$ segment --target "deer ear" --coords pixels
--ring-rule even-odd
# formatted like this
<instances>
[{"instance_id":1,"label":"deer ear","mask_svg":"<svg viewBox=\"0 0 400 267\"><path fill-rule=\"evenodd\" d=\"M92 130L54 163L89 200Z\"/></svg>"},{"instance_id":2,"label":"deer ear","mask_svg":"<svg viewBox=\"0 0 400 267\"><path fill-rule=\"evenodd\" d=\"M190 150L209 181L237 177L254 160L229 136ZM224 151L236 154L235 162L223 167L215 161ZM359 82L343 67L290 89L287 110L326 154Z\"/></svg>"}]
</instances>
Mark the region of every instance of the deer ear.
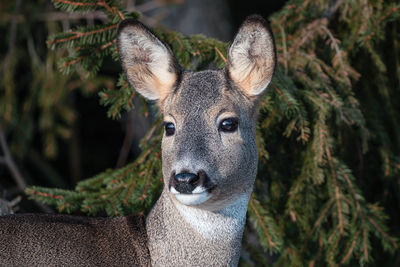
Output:
<instances>
[{"instance_id":1,"label":"deer ear","mask_svg":"<svg viewBox=\"0 0 400 267\"><path fill-rule=\"evenodd\" d=\"M274 40L271 32L266 21L260 16L256 15L252 15L245 20L237 33L228 53L228 61L227 65L228 73L230 77L246 95L251 96L259 95L266 89L272 78L276 63L276 56Z\"/></svg>"},{"instance_id":2,"label":"deer ear","mask_svg":"<svg viewBox=\"0 0 400 267\"><path fill-rule=\"evenodd\" d=\"M169 48L161 41L148 29L142 24L136 20L129 19L122 22L118 28L117 39L118 51L123 68L131 85L141 94L149 100L158 100L162 101L173 89L177 81L181 69L176 59Z\"/></svg>"}]
</instances>

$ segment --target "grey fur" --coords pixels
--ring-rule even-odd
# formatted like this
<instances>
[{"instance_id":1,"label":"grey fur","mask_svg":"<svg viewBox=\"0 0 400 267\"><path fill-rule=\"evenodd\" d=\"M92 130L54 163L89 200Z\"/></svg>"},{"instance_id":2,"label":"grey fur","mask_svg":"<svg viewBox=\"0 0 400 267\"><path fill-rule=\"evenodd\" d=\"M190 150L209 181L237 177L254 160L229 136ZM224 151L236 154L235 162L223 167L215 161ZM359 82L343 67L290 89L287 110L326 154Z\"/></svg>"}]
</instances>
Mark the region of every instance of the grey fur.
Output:
<instances>
[{"instance_id":1,"label":"grey fur","mask_svg":"<svg viewBox=\"0 0 400 267\"><path fill-rule=\"evenodd\" d=\"M118 33L118 43L122 64L131 84L143 95L152 100L157 100L165 121L175 124L175 133L170 136L164 136L162 142L162 168L164 180L164 188L161 196L146 219L146 228L151 264L157 266L236 266L240 257L241 243L248 203L257 171L257 150L255 138L256 113L259 96L271 80L276 61L273 38L264 20L258 16L251 16L243 24L230 49L227 68L215 71L189 72L182 69L169 49L138 21L125 21L120 27ZM146 265L147 247L129 249L135 239L135 234L140 234L136 244L144 244L140 229L132 233L133 226L126 223L127 217L112 219L77 219L66 217L29 215L0 218L0 265L23 265L31 263L50 265L124 265L132 263ZM181 194L169 183L176 173L202 173L203 181L189 194ZM219 127L222 120L232 117L238 119L238 130L224 133ZM26 257L15 263L14 258L24 252ZM246 63L244 71L240 71L241 61ZM131 256L141 257L139 261L134 262ZM105 244L116 246L109 249ZM85 240L79 240L80 233Z\"/></svg>"}]
</instances>

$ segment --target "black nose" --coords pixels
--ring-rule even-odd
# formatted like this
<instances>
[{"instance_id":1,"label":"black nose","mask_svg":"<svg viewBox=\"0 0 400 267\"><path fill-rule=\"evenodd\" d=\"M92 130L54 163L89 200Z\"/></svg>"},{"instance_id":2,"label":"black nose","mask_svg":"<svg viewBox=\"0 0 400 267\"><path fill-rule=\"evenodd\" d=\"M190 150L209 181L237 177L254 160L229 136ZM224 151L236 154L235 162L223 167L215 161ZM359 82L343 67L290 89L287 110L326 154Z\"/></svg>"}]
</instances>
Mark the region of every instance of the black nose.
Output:
<instances>
[{"instance_id":1,"label":"black nose","mask_svg":"<svg viewBox=\"0 0 400 267\"><path fill-rule=\"evenodd\" d=\"M173 177L172 186L180 193L187 194L191 194L198 184L199 178L199 176L195 174L191 173L188 173L184 172L186 173L181 173L177 174Z\"/></svg>"}]
</instances>

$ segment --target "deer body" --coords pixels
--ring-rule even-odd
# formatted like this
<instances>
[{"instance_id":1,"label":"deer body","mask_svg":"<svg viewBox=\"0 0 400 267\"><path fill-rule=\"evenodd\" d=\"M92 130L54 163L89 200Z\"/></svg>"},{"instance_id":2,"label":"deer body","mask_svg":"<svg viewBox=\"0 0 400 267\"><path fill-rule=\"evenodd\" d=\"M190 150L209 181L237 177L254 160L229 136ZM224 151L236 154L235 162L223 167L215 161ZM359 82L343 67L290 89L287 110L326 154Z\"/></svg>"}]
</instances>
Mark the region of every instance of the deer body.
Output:
<instances>
[{"instance_id":1,"label":"deer body","mask_svg":"<svg viewBox=\"0 0 400 267\"><path fill-rule=\"evenodd\" d=\"M275 51L273 38L264 20L258 16L251 16L244 22L229 49L227 67L221 70L210 70L198 72L185 71L179 64L168 47L161 42L155 35L139 22L132 20L122 21L117 34L118 50L124 70L131 85L146 98L157 101L165 121L165 132L162 142L162 167L164 186L161 196L146 219L147 244L152 266L236 266L240 257L241 243L248 203L257 171L257 151L255 139L255 130L257 107L260 94L264 91L271 80L275 66ZM116 231L120 223L106 225ZM46 223L42 221L43 226L41 231L46 231Z\"/></svg>"},{"instance_id":2,"label":"deer body","mask_svg":"<svg viewBox=\"0 0 400 267\"><path fill-rule=\"evenodd\" d=\"M143 217L132 216L113 218L96 218L62 215L38 214L20 214L0 217L0 267L20 266L150 266L150 258L147 248L147 240Z\"/></svg>"}]
</instances>

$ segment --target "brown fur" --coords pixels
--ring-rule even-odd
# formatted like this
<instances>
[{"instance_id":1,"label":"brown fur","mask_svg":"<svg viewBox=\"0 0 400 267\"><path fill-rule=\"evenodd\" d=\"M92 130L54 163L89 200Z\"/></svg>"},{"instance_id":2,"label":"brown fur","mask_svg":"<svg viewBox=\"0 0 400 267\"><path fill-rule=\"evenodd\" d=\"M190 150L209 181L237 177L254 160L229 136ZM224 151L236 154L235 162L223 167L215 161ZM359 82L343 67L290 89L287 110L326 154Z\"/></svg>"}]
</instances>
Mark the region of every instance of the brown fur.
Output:
<instances>
[{"instance_id":1,"label":"brown fur","mask_svg":"<svg viewBox=\"0 0 400 267\"><path fill-rule=\"evenodd\" d=\"M144 217L134 216L114 218L96 218L59 215L20 214L0 217L0 266L128 266L150 266L150 258L147 246L147 238L144 226Z\"/></svg>"}]
</instances>

